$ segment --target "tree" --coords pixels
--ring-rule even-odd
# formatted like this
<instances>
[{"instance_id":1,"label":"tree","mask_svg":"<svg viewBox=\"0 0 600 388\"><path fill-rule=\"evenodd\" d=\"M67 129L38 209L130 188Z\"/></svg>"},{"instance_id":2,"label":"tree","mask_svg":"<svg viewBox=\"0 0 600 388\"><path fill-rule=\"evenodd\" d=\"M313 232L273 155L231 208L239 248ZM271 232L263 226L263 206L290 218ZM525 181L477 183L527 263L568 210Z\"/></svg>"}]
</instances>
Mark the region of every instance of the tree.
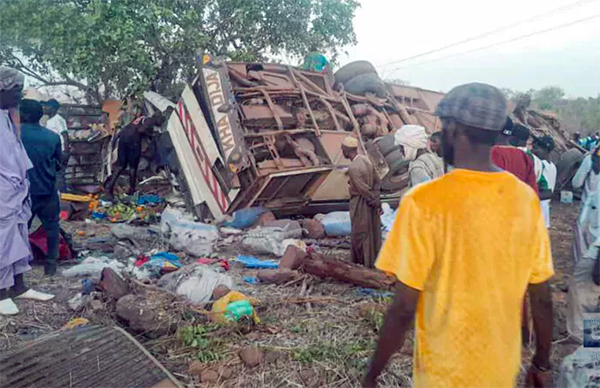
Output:
<instances>
[{"instance_id":1,"label":"tree","mask_svg":"<svg viewBox=\"0 0 600 388\"><path fill-rule=\"evenodd\" d=\"M298 58L316 47L335 59L344 46L357 43L352 23L358 3L353 0L65 0L0 0L0 34L3 44L0 48L0 63L16 68L43 85L65 85L77 88L84 92L89 102L98 102L110 98L121 98L131 93L149 88L169 97L176 97L182 83L195 77L197 58L204 52L237 60L265 60L282 54Z\"/></svg>"},{"instance_id":2,"label":"tree","mask_svg":"<svg viewBox=\"0 0 600 388\"><path fill-rule=\"evenodd\" d=\"M552 110L556 103L564 98L565 94L564 90L557 86L551 86L545 87L533 93L533 99L541 109L546 110Z\"/></svg>"}]
</instances>

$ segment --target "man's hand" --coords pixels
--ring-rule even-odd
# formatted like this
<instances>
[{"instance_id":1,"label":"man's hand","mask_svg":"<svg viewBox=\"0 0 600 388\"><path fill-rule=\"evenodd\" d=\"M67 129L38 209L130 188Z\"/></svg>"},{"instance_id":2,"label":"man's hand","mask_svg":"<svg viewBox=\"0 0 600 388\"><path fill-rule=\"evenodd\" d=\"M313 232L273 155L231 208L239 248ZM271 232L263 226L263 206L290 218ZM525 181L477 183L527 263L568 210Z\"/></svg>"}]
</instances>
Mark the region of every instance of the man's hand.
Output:
<instances>
[{"instance_id":1,"label":"man's hand","mask_svg":"<svg viewBox=\"0 0 600 388\"><path fill-rule=\"evenodd\" d=\"M530 284L528 289L530 296L532 314L536 338L536 351L532 360L532 364L528 372L526 383L527 387L552 387L552 376L550 370L550 358L552 341L553 325L553 311L550 287L547 281L539 284Z\"/></svg>"},{"instance_id":2,"label":"man's hand","mask_svg":"<svg viewBox=\"0 0 600 388\"><path fill-rule=\"evenodd\" d=\"M553 386L553 380L551 371L541 371L533 365L531 365L528 371L525 384L527 388L548 388Z\"/></svg>"},{"instance_id":3,"label":"man's hand","mask_svg":"<svg viewBox=\"0 0 600 388\"><path fill-rule=\"evenodd\" d=\"M397 292L391 305L388 310L380 335L375 353L367 374L363 383L364 387L377 387L376 379L383 371L387 363L394 353L404 342L405 333L413 321L416 311L417 303L421 292L399 282Z\"/></svg>"},{"instance_id":4,"label":"man's hand","mask_svg":"<svg viewBox=\"0 0 600 388\"><path fill-rule=\"evenodd\" d=\"M368 374L365 378L363 382L363 388L375 388L377 387L377 383L375 378L374 378Z\"/></svg>"}]
</instances>

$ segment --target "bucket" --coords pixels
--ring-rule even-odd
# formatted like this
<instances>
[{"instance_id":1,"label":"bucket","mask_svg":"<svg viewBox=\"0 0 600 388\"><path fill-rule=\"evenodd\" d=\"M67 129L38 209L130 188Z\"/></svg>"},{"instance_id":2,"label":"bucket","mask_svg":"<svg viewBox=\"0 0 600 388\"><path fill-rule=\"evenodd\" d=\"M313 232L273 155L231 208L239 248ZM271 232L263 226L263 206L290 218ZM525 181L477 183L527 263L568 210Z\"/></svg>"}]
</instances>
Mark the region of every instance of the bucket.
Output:
<instances>
[{"instance_id":1,"label":"bucket","mask_svg":"<svg viewBox=\"0 0 600 388\"><path fill-rule=\"evenodd\" d=\"M565 203L568 204L573 203L573 193L570 191L561 191L561 203Z\"/></svg>"}]
</instances>

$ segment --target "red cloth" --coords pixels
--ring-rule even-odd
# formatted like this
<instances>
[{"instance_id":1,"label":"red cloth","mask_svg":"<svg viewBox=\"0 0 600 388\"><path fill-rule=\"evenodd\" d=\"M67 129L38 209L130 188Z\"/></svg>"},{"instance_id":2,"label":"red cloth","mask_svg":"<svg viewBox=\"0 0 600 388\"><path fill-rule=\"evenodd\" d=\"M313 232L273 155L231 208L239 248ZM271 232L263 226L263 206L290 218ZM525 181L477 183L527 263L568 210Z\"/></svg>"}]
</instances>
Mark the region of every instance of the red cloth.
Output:
<instances>
[{"instance_id":1,"label":"red cloth","mask_svg":"<svg viewBox=\"0 0 600 388\"><path fill-rule=\"evenodd\" d=\"M44 229L41 225L37 230L30 234L29 235L29 241L32 247L37 248L44 256L48 254L47 245L47 237ZM72 253L66 241L61 234L59 242L59 260L68 260L72 259ZM36 259L43 260L43 257L36 257Z\"/></svg>"},{"instance_id":2,"label":"red cloth","mask_svg":"<svg viewBox=\"0 0 600 388\"><path fill-rule=\"evenodd\" d=\"M521 150L515 147L507 146L494 146L491 151L491 160L496 166L506 171L511 173L530 186L537 192L538 192L537 180L535 174L535 168L534 163L531 157Z\"/></svg>"}]
</instances>

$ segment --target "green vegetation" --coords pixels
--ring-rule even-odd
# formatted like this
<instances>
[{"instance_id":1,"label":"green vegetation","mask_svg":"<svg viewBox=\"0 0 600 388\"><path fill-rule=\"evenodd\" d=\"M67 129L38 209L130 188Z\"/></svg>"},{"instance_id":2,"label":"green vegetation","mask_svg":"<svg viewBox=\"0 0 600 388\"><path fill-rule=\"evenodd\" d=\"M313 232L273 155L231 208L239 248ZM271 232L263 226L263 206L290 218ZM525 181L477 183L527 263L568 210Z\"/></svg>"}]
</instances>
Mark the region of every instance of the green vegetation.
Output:
<instances>
[{"instance_id":1,"label":"green vegetation","mask_svg":"<svg viewBox=\"0 0 600 388\"><path fill-rule=\"evenodd\" d=\"M197 358L200 362L207 363L218 361L224 359L224 354L226 350L225 344L221 339L212 337L209 335L221 327L219 324L206 324L208 325L187 326L180 329L178 335L184 346L198 349Z\"/></svg>"},{"instance_id":2,"label":"green vegetation","mask_svg":"<svg viewBox=\"0 0 600 388\"><path fill-rule=\"evenodd\" d=\"M335 59L343 47L357 43L352 22L358 2L351 0L57 0L3 0L0 4L0 35L2 39L0 50L0 63L16 68L43 85L54 86L67 86L80 90L89 102L98 102L111 98L122 98L131 93L149 88L168 97L177 96L183 82L195 77L197 58L204 53L227 57L233 60L259 60L284 55L298 59L315 47Z\"/></svg>"},{"instance_id":3,"label":"green vegetation","mask_svg":"<svg viewBox=\"0 0 600 388\"><path fill-rule=\"evenodd\" d=\"M368 339L360 338L353 342L340 344L321 341L313 343L305 347L293 349L291 355L292 359L304 364L310 364L318 362L325 362L339 365L342 364L352 368L360 368L364 363L365 359L369 357L375 346L375 339Z\"/></svg>"}]
</instances>

